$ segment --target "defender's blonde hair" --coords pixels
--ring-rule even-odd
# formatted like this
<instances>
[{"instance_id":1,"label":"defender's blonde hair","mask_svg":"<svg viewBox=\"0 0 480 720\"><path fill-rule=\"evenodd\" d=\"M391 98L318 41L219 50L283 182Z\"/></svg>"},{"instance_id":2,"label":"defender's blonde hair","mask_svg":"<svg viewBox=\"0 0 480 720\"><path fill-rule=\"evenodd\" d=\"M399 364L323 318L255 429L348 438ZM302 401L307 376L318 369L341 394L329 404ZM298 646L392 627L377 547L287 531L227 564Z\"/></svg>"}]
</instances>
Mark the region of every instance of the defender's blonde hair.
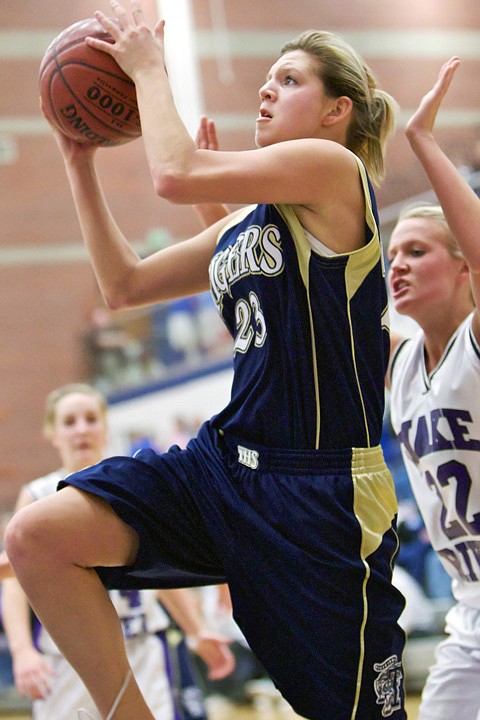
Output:
<instances>
[{"instance_id":1,"label":"defender's blonde hair","mask_svg":"<svg viewBox=\"0 0 480 720\"><path fill-rule=\"evenodd\" d=\"M432 203L427 203L423 202L406 206L400 213L398 219L397 224L403 220L414 218L423 218L431 220L438 224L443 232L446 246L451 256L459 259L464 257L458 245L455 237L449 228L442 209L440 205Z\"/></svg>"}]
</instances>

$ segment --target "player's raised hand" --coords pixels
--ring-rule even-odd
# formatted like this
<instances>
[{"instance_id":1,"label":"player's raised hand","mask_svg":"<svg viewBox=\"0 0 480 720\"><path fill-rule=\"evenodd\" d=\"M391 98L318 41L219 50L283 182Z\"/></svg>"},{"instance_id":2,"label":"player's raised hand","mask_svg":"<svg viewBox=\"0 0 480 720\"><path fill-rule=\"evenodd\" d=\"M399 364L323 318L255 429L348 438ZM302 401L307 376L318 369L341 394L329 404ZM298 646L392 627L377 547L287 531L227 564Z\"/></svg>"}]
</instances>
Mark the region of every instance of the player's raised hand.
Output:
<instances>
[{"instance_id":1,"label":"player's raised hand","mask_svg":"<svg viewBox=\"0 0 480 720\"><path fill-rule=\"evenodd\" d=\"M214 120L204 115L201 117L195 140L197 148L201 150L207 150L218 151L219 147L218 137ZM204 227L209 227L219 220L229 215L229 210L227 206L217 203L196 204L194 208Z\"/></svg>"},{"instance_id":2,"label":"player's raised hand","mask_svg":"<svg viewBox=\"0 0 480 720\"><path fill-rule=\"evenodd\" d=\"M417 110L408 122L406 128L406 135L410 143L414 144L416 140L421 136L431 134L433 130L437 114L443 99L449 88L455 72L460 64L460 60L457 56L453 56L442 66L436 82L432 89L424 95Z\"/></svg>"},{"instance_id":3,"label":"player's raised hand","mask_svg":"<svg viewBox=\"0 0 480 720\"><path fill-rule=\"evenodd\" d=\"M68 137L51 123L42 106L41 98L39 102L41 112L51 127L53 134L61 153L65 160L72 159L77 156L92 157L95 153L99 146L97 146L91 143L81 143Z\"/></svg>"},{"instance_id":4,"label":"player's raised hand","mask_svg":"<svg viewBox=\"0 0 480 720\"><path fill-rule=\"evenodd\" d=\"M91 37L85 39L87 44L94 48L110 54L124 71L128 75L134 80L137 72L158 67L165 67L164 38L165 21L160 20L152 31L146 22L140 0L131 0L129 11L118 0L110 0L110 4L114 13L113 19L100 11L95 11L95 17L113 39L113 43Z\"/></svg>"},{"instance_id":5,"label":"player's raised hand","mask_svg":"<svg viewBox=\"0 0 480 720\"><path fill-rule=\"evenodd\" d=\"M196 144L199 149L218 150L219 146L215 123L213 119L207 118L205 115L201 117L199 126L196 137Z\"/></svg>"}]
</instances>

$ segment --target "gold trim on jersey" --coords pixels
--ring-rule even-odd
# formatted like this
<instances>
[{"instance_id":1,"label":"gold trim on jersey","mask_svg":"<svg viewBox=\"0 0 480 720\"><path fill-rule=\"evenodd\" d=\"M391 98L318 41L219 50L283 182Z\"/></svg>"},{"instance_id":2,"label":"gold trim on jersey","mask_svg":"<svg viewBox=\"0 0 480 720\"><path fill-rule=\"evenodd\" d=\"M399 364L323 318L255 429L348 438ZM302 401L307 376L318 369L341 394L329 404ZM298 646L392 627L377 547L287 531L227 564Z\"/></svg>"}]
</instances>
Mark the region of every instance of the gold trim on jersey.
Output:
<instances>
[{"instance_id":1,"label":"gold trim on jersey","mask_svg":"<svg viewBox=\"0 0 480 720\"><path fill-rule=\"evenodd\" d=\"M367 558L378 549L381 544L384 533L391 527L393 519L397 511L397 503L392 476L385 463L382 448L378 446L369 448L352 448L352 465L351 469L354 487L354 512L360 524L362 531L362 540L361 555L363 559Z\"/></svg>"},{"instance_id":2,"label":"gold trim on jersey","mask_svg":"<svg viewBox=\"0 0 480 720\"><path fill-rule=\"evenodd\" d=\"M311 343L314 372L314 386L316 409L315 449L318 449L320 445L321 411L319 384L317 365L315 335L313 317L310 299L309 278L309 265L312 249L308 242L301 224L291 205L280 204L275 206L283 218L289 229L296 248L298 262L300 272L306 291L309 313Z\"/></svg>"},{"instance_id":3,"label":"gold trim on jersey","mask_svg":"<svg viewBox=\"0 0 480 720\"><path fill-rule=\"evenodd\" d=\"M231 228L237 225L246 217L251 213L252 213L257 206L257 204L251 204L234 213L233 216L227 224L222 228L217 237L216 244L218 244L225 233L227 231Z\"/></svg>"},{"instance_id":4,"label":"gold trim on jersey","mask_svg":"<svg viewBox=\"0 0 480 720\"><path fill-rule=\"evenodd\" d=\"M345 285L348 304L347 308L350 330L351 355L355 371L358 392L362 407L367 443L370 443L370 436L365 405L356 362L355 343L350 311L350 302L366 277L380 259L384 268L382 251L378 229L373 211L366 171L362 162L358 157L354 156L358 167L365 199L365 220L372 234L371 240L364 246L356 250L331 256L322 256L328 259L332 257L348 257L345 269ZM312 248L305 235L304 230L292 206L287 204L280 204L276 206L290 230L296 249L300 272L307 294L310 319L311 335L314 370L314 381L317 416L315 446L318 450L320 444L321 424L321 413L314 330L309 288L309 265Z\"/></svg>"},{"instance_id":5,"label":"gold trim on jersey","mask_svg":"<svg viewBox=\"0 0 480 720\"><path fill-rule=\"evenodd\" d=\"M366 411L361 385L359 380L356 359L354 339L351 322L350 307L350 302L368 274L373 268L380 258L382 262L382 270L384 275L384 268L382 251L378 229L373 212L370 193L365 169L360 159L356 157L364 192L366 207L365 217L368 226L372 233L372 238L367 245L351 253L345 268L345 279L347 295L349 301L348 308L352 354L358 391L362 406L367 442L370 443L370 437Z\"/></svg>"},{"instance_id":6,"label":"gold trim on jersey","mask_svg":"<svg viewBox=\"0 0 480 720\"><path fill-rule=\"evenodd\" d=\"M362 534L361 553L361 559L365 567L365 575L362 592L364 609L362 625L360 632L360 644L361 648L357 680L357 688L352 719L356 717L362 682L364 659L364 633L368 617L368 604L367 587L371 572L368 558L381 546L385 533L392 529L392 524L398 509L393 479L385 463L382 448L379 446L370 448L352 448L352 461L351 470L354 494L353 509L360 526ZM393 561L392 555L391 566Z\"/></svg>"}]
</instances>

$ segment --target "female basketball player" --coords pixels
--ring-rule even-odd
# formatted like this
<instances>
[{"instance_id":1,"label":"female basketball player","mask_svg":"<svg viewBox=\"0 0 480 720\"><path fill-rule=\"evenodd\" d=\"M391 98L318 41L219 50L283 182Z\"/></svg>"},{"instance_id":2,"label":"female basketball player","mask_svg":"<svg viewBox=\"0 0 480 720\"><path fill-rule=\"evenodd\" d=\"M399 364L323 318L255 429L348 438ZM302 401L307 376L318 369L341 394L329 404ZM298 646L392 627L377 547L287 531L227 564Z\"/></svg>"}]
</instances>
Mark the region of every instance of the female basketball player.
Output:
<instances>
[{"instance_id":1,"label":"female basketball player","mask_svg":"<svg viewBox=\"0 0 480 720\"><path fill-rule=\"evenodd\" d=\"M6 533L6 549L36 612L87 684L104 718L147 720L152 717L129 671L117 622L104 587L128 588L229 583L236 619L249 644L293 708L306 718L330 720L404 719L401 655L405 638L397 622L404 600L391 584L392 561L397 548L394 487L379 448L384 402L384 377L388 360L387 304L374 197L366 172L376 182L382 177L384 143L392 128L394 103L378 86L368 66L343 40L327 32L306 32L286 45L261 86L255 150L240 152L198 150L175 110L164 64L162 21L153 32L145 25L140 4L134 0L131 12L112 2L118 25L101 13L96 16L114 38L114 44L90 41L93 47L113 55L135 82L148 161L156 193L174 203L252 203L194 237L141 260L124 237L108 210L94 165L94 149L58 137L85 241L107 304L115 308L147 304L207 290L209 284L217 307L234 338L234 376L231 400L182 451L175 447L162 456L146 450L133 459L115 458L69 477L60 492L16 514ZM66 618L75 615L83 632L74 635ZM47 587L42 579L48 574L57 580Z\"/></svg>"},{"instance_id":2,"label":"female basketball player","mask_svg":"<svg viewBox=\"0 0 480 720\"><path fill-rule=\"evenodd\" d=\"M16 687L21 694L33 700L33 717L37 720L71 720L80 706L94 713L94 705L82 682L42 627L36 625L32 636L31 618L27 601L22 589L14 578L3 583L2 603L4 624L13 660ZM184 698L181 688L172 688L169 651L165 631L170 621L158 603L156 590L111 590L110 597L121 620L129 661L154 717L158 720L202 719L206 717L199 688L195 684L192 675ZM70 384L53 391L47 398L44 428L46 436L58 452L62 463L62 468L23 486L17 502L18 509L54 492L60 479L86 466L99 461L105 456L107 440L107 409L104 397L91 386L80 384ZM188 590L163 590L161 597L167 608L197 641L197 651L209 665L212 673L221 677L233 669L232 657L225 643L218 637L203 630L200 619Z\"/></svg>"},{"instance_id":3,"label":"female basketball player","mask_svg":"<svg viewBox=\"0 0 480 720\"><path fill-rule=\"evenodd\" d=\"M419 714L420 720L476 720L480 709L480 689L478 681L480 650L478 629L480 625L480 486L478 475L480 444L480 321L478 309L480 298L480 200L437 144L432 132L438 109L459 64L458 58L453 58L443 66L434 88L425 96L407 128L407 137L429 178L441 206L421 206L408 209L400 219L391 237L389 283L396 310L417 320L421 330L411 339L402 341L397 336L392 344L394 350L390 370L392 423L399 436L409 477L432 544L453 581L452 586L457 603L446 616L447 639L441 643L424 689Z\"/></svg>"}]
</instances>

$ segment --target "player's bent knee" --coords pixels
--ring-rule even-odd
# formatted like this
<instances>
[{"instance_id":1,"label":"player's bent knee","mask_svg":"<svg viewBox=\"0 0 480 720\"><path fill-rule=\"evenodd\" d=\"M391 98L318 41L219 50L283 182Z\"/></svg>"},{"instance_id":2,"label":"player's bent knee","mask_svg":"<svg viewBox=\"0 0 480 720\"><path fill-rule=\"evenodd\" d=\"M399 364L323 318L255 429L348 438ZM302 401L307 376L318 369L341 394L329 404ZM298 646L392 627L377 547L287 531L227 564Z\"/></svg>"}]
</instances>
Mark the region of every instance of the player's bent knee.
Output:
<instances>
[{"instance_id":1,"label":"player's bent knee","mask_svg":"<svg viewBox=\"0 0 480 720\"><path fill-rule=\"evenodd\" d=\"M34 511L34 506L32 505L25 508L20 509L13 517L8 524L5 532L4 543L7 554L14 571L26 563L30 563L43 555L47 544L47 541L51 543L53 539L48 537L48 529Z\"/></svg>"},{"instance_id":2,"label":"player's bent knee","mask_svg":"<svg viewBox=\"0 0 480 720\"><path fill-rule=\"evenodd\" d=\"M4 536L4 546L11 564L14 569L29 555L29 547L31 543L29 539L29 533L23 522L22 511L19 511L10 521L6 528Z\"/></svg>"}]
</instances>

